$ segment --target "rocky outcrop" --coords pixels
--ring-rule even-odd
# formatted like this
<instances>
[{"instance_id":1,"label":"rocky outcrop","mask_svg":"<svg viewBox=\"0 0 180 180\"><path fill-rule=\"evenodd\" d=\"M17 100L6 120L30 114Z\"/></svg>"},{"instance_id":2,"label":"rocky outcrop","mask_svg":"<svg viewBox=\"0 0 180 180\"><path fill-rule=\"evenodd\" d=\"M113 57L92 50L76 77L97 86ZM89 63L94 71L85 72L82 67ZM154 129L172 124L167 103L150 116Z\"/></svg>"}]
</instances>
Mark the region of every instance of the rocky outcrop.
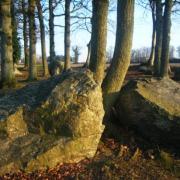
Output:
<instances>
[{"instance_id":1,"label":"rocky outcrop","mask_svg":"<svg viewBox=\"0 0 180 180\"><path fill-rule=\"evenodd\" d=\"M160 80L154 79L143 79L145 80L130 81L121 91L120 96L118 101L116 107L117 116L120 122L125 125L131 127L148 139L155 143L168 146L179 148L180 146L179 141L180 143L180 84L177 83L169 79L164 79Z\"/></svg>"},{"instance_id":2,"label":"rocky outcrop","mask_svg":"<svg viewBox=\"0 0 180 180\"><path fill-rule=\"evenodd\" d=\"M64 62L59 60L53 60L53 61L49 63L48 67L50 75L52 76L57 75L62 73L64 69Z\"/></svg>"},{"instance_id":3,"label":"rocky outcrop","mask_svg":"<svg viewBox=\"0 0 180 180\"><path fill-rule=\"evenodd\" d=\"M18 66L17 64L14 64L14 71L15 75L19 75L19 76L23 75L22 72L19 71Z\"/></svg>"},{"instance_id":4,"label":"rocky outcrop","mask_svg":"<svg viewBox=\"0 0 180 180\"><path fill-rule=\"evenodd\" d=\"M102 121L104 114L102 99L101 87L94 82L91 72L67 72L69 73L64 73L60 76L56 76L44 81L38 82L27 86L17 91L0 98L0 174L19 169L22 169L28 172L36 170L45 169L48 167L52 168L59 163L77 162L85 158L89 158L93 157L96 151L98 143L104 128Z\"/></svg>"},{"instance_id":5,"label":"rocky outcrop","mask_svg":"<svg viewBox=\"0 0 180 180\"><path fill-rule=\"evenodd\" d=\"M147 64L149 63L144 63L140 64L140 65L138 69L141 73L142 72L147 75L152 75L153 73L153 67L149 65Z\"/></svg>"}]
</instances>

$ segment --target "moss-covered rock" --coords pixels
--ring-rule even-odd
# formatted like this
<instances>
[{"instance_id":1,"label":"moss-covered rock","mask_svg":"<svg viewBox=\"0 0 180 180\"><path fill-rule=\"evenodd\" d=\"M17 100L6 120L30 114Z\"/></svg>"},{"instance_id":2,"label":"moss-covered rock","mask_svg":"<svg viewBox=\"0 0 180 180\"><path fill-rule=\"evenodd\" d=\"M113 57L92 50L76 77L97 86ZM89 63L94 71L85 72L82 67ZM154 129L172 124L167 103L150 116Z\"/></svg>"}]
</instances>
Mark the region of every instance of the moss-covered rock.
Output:
<instances>
[{"instance_id":1,"label":"moss-covered rock","mask_svg":"<svg viewBox=\"0 0 180 180\"><path fill-rule=\"evenodd\" d=\"M180 142L180 84L177 83L169 79L164 79L160 80L154 79L145 79L143 80L131 81L124 87L120 93L120 96L116 106L117 116L120 122L125 125L134 128L138 132L153 142L159 144L179 148L180 144L177 142Z\"/></svg>"},{"instance_id":2,"label":"moss-covered rock","mask_svg":"<svg viewBox=\"0 0 180 180\"><path fill-rule=\"evenodd\" d=\"M0 101L0 174L19 169L22 169L28 172L41 169L45 169L48 167L53 167L60 163L77 162L85 158L93 157L96 151L98 143L104 128L102 121L104 114L102 99L101 87L96 84L91 73L89 72L68 72L50 79L29 85L26 87L1 98Z\"/></svg>"}]
</instances>

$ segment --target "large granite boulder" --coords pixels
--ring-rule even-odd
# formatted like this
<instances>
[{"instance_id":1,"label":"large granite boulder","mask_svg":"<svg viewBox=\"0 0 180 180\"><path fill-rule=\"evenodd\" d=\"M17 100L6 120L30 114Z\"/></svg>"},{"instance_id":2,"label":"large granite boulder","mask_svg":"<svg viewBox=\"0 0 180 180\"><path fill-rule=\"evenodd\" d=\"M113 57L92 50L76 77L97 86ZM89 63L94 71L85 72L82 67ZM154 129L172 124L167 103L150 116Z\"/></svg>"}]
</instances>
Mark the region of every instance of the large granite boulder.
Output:
<instances>
[{"instance_id":1,"label":"large granite boulder","mask_svg":"<svg viewBox=\"0 0 180 180\"><path fill-rule=\"evenodd\" d=\"M171 147L180 148L180 88L180 84L173 81L174 80L166 79L159 80L155 79L145 79L143 80L137 80L131 81L125 85L125 87L121 90L120 95L116 107L117 116L120 122L125 125L134 129L146 138L155 143Z\"/></svg>"},{"instance_id":2,"label":"large granite boulder","mask_svg":"<svg viewBox=\"0 0 180 180\"><path fill-rule=\"evenodd\" d=\"M29 85L21 89L0 98L0 174L21 169L29 172L42 169L51 168L55 166L59 163L77 162L85 158L90 158L94 156L101 136L104 128L102 124L104 113L102 99L101 87L96 84L91 73L89 72L67 72L69 73L64 73L60 76L56 76L46 80Z\"/></svg>"}]
</instances>

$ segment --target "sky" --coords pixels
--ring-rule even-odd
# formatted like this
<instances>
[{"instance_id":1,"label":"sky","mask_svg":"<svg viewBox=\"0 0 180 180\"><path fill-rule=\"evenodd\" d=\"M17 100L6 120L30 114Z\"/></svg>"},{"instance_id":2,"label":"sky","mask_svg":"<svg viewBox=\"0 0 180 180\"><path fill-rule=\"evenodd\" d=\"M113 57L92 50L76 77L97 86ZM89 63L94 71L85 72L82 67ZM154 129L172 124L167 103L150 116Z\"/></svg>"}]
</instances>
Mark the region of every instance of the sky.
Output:
<instances>
[{"instance_id":1,"label":"sky","mask_svg":"<svg viewBox=\"0 0 180 180\"><path fill-rule=\"evenodd\" d=\"M151 12L136 4L135 7L134 26L133 45L133 49L136 49L144 47L151 47L152 25ZM86 31L82 30L77 30L72 33L71 34L71 47L77 45L81 48L80 53L81 53L79 58L80 62L82 62L86 60L87 54L87 45L90 39L90 33ZM179 34L180 26L180 17L176 16L172 16L171 40L170 44L175 47L180 46L180 32ZM116 12L111 12L109 16L109 17L112 21L113 26L108 26L107 45L107 50L112 49L112 52L115 43L116 21ZM55 50L57 55L63 55L64 53L64 36L63 29L56 26L55 31ZM64 22L64 18L59 18L59 17L55 19L55 24L63 24ZM38 40L37 43L37 54L41 56L41 51L40 40ZM46 40L47 54L49 57L49 38L47 33ZM71 52L72 57L73 56L73 52ZM48 17L45 18L48 19Z\"/></svg>"}]
</instances>

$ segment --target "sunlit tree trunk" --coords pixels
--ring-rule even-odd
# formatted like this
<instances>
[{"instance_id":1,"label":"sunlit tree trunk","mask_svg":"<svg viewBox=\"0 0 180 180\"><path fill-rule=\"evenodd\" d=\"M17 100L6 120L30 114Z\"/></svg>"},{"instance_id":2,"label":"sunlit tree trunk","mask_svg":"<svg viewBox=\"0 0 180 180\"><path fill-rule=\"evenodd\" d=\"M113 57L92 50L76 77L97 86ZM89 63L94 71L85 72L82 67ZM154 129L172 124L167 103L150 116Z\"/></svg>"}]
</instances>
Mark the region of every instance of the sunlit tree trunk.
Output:
<instances>
[{"instance_id":1,"label":"sunlit tree trunk","mask_svg":"<svg viewBox=\"0 0 180 180\"><path fill-rule=\"evenodd\" d=\"M114 53L111 65L104 80L102 85L103 91L104 105L106 113L110 113L109 112L111 108L114 104L116 99L123 84L128 68L130 64L131 52L133 35L134 15L134 0L118 0L117 11L117 23L116 40Z\"/></svg>"},{"instance_id":2,"label":"sunlit tree trunk","mask_svg":"<svg viewBox=\"0 0 180 180\"><path fill-rule=\"evenodd\" d=\"M169 55L170 39L171 22L171 14L173 2L172 0L166 0L165 2L165 6L163 22L163 32L162 47L161 64L161 77L168 77L169 61Z\"/></svg>"},{"instance_id":3,"label":"sunlit tree trunk","mask_svg":"<svg viewBox=\"0 0 180 180\"><path fill-rule=\"evenodd\" d=\"M148 65L151 66L155 65L154 64L155 52L156 38L156 26L155 28L156 20L156 14L155 12L156 8L155 8L156 6L154 1L152 1L151 4L152 18L153 29L152 36L152 38L151 51L150 56L148 61Z\"/></svg>"},{"instance_id":4,"label":"sunlit tree trunk","mask_svg":"<svg viewBox=\"0 0 180 180\"><path fill-rule=\"evenodd\" d=\"M11 14L11 0L1 0L0 3L0 18L1 44L1 80L2 86L7 86L9 87L14 85L15 83L15 78L13 66L13 58L12 39L12 33Z\"/></svg>"},{"instance_id":5,"label":"sunlit tree trunk","mask_svg":"<svg viewBox=\"0 0 180 180\"><path fill-rule=\"evenodd\" d=\"M155 24L156 28L156 37L157 35L156 40L155 53L154 68L154 72L155 76L159 76L160 74L161 57L162 45L162 20L163 22L162 15L162 0L156 0L156 26Z\"/></svg>"},{"instance_id":6,"label":"sunlit tree trunk","mask_svg":"<svg viewBox=\"0 0 180 180\"><path fill-rule=\"evenodd\" d=\"M91 45L91 51L90 62L89 66L90 70L94 73L94 77L95 79L98 83L102 83L102 81L104 77L104 73L106 57L106 53L107 33L107 21L108 11L109 1L107 0L93 0L92 3L93 7L92 26Z\"/></svg>"},{"instance_id":7,"label":"sunlit tree trunk","mask_svg":"<svg viewBox=\"0 0 180 180\"><path fill-rule=\"evenodd\" d=\"M65 68L64 66L65 71L66 71L71 68L70 55L70 6L71 0L65 0L65 26L64 41L64 45L65 51L64 49L65 54L64 52L65 56Z\"/></svg>"},{"instance_id":8,"label":"sunlit tree trunk","mask_svg":"<svg viewBox=\"0 0 180 180\"><path fill-rule=\"evenodd\" d=\"M91 53L91 41L87 44L88 52L85 65L84 66L84 67L89 68L90 59Z\"/></svg>"},{"instance_id":9,"label":"sunlit tree trunk","mask_svg":"<svg viewBox=\"0 0 180 180\"><path fill-rule=\"evenodd\" d=\"M24 62L25 60L24 64L26 68L27 67L29 66L29 55L28 40L28 22L27 9L25 0L22 0L22 4L23 18L23 31L24 47Z\"/></svg>"},{"instance_id":10,"label":"sunlit tree trunk","mask_svg":"<svg viewBox=\"0 0 180 180\"><path fill-rule=\"evenodd\" d=\"M46 76L48 75L48 67L46 53L46 48L45 33L45 28L43 16L42 7L40 1L41 0L36 0L37 7L38 11L38 15L39 19L40 27L41 43L42 60L43 66L43 75Z\"/></svg>"},{"instance_id":11,"label":"sunlit tree trunk","mask_svg":"<svg viewBox=\"0 0 180 180\"><path fill-rule=\"evenodd\" d=\"M53 0L49 0L49 41L50 45L49 43L50 49L50 61L56 60L55 59L55 55L56 57L55 53L55 49L54 34L54 11L53 4Z\"/></svg>"},{"instance_id":12,"label":"sunlit tree trunk","mask_svg":"<svg viewBox=\"0 0 180 180\"><path fill-rule=\"evenodd\" d=\"M36 41L35 24L35 1L33 0L29 0L29 34L30 44L29 53L30 57L29 62L29 80L35 80L37 79L37 75L36 58Z\"/></svg>"}]
</instances>

